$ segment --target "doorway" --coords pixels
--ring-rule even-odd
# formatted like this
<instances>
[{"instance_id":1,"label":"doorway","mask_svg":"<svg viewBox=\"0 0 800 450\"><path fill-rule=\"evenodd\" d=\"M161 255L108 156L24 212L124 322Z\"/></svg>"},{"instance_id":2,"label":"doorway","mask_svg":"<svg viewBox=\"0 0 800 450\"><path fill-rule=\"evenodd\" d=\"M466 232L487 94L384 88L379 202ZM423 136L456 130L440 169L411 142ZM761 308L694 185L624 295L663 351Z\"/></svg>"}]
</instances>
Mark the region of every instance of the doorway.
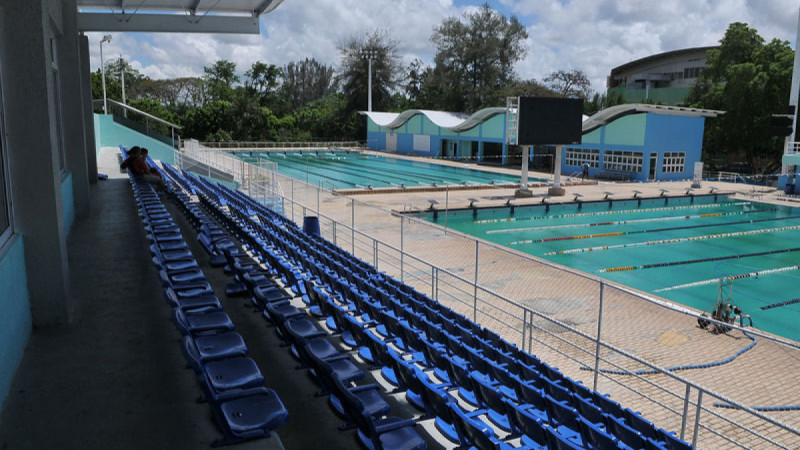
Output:
<instances>
[{"instance_id":1,"label":"doorway","mask_svg":"<svg viewBox=\"0 0 800 450\"><path fill-rule=\"evenodd\" d=\"M649 176L648 180L656 180L657 170L657 155L658 154L654 153L650 155Z\"/></svg>"}]
</instances>

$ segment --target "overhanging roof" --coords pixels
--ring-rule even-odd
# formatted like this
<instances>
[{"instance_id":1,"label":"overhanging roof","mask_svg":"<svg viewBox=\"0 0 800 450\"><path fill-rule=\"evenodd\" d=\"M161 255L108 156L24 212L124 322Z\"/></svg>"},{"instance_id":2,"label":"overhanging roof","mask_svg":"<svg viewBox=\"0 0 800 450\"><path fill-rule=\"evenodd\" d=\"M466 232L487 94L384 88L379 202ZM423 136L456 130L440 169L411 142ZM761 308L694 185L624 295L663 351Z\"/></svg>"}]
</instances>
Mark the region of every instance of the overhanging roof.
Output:
<instances>
[{"instance_id":1,"label":"overhanging roof","mask_svg":"<svg viewBox=\"0 0 800 450\"><path fill-rule=\"evenodd\" d=\"M396 129L402 126L412 118L417 115L423 115L436 125L454 132L462 132L473 128L483 122L497 115L506 113L506 109L502 107L494 107L492 108L485 108L478 111L471 115L457 113L438 111L413 109L398 113L370 112L360 111L360 113L366 115L375 123L380 126L391 129Z\"/></svg>"},{"instance_id":2,"label":"overhanging roof","mask_svg":"<svg viewBox=\"0 0 800 450\"><path fill-rule=\"evenodd\" d=\"M653 113L665 115L672 115L688 117L716 117L725 113L724 111L683 107L646 104L623 104L614 106L601 110L583 122L582 131L586 133L611 122L623 116L639 113Z\"/></svg>"},{"instance_id":3,"label":"overhanging roof","mask_svg":"<svg viewBox=\"0 0 800 450\"><path fill-rule=\"evenodd\" d=\"M719 46L708 46L704 47L697 47L674 50L647 56L621 65L616 67L611 70L611 77L620 72L630 69L639 65L644 65L657 60L676 56L687 55L695 53L706 53L710 50L719 48Z\"/></svg>"},{"instance_id":4,"label":"overhanging roof","mask_svg":"<svg viewBox=\"0 0 800 450\"><path fill-rule=\"evenodd\" d=\"M79 31L122 32L179 32L260 34L258 16L274 11L284 0L77 0Z\"/></svg>"}]
</instances>

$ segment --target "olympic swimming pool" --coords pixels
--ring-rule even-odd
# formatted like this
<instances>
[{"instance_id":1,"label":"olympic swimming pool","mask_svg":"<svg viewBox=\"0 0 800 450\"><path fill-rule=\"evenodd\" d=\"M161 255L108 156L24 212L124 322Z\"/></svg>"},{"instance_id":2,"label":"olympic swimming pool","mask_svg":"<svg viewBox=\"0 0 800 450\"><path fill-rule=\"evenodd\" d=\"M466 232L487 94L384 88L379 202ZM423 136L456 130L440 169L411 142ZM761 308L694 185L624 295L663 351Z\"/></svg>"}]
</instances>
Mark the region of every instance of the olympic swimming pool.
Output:
<instances>
[{"instance_id":1,"label":"olympic swimming pool","mask_svg":"<svg viewBox=\"0 0 800 450\"><path fill-rule=\"evenodd\" d=\"M448 211L447 227L628 286L701 310L706 310L717 300L718 278L734 275L733 302L753 318L754 327L795 340L800 340L800 302L764 309L760 308L797 299L800 294L800 209L736 199L721 195L586 202L579 207L576 203L514 207L513 215L508 207L479 209L475 218L472 210ZM442 224L445 216L440 212L436 221L431 213L421 213L424 219Z\"/></svg>"},{"instance_id":2,"label":"olympic swimming pool","mask_svg":"<svg viewBox=\"0 0 800 450\"><path fill-rule=\"evenodd\" d=\"M254 151L250 153L237 153L239 157L257 166L259 160L271 161L277 164L279 173L311 184L338 189L358 189L396 187L460 185L469 184L496 184L519 183L519 176L493 172L466 167L446 165L420 161L350 152L307 151L299 152L268 152L260 153ZM530 182L540 182L545 180L529 177Z\"/></svg>"}]
</instances>

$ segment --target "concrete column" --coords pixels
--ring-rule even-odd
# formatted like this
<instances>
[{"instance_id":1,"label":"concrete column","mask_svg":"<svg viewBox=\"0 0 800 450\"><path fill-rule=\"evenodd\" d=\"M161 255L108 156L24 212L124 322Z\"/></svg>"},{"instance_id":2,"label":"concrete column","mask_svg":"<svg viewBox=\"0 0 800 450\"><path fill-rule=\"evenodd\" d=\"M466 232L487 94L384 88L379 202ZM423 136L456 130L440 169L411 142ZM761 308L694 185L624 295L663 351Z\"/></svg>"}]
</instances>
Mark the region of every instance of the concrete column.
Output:
<instances>
[{"instance_id":1,"label":"concrete column","mask_svg":"<svg viewBox=\"0 0 800 450\"><path fill-rule=\"evenodd\" d=\"M561 169L562 161L563 145L556 145L554 161L554 182L553 186L548 191L549 196L561 196L565 195L565 190L561 186Z\"/></svg>"},{"instance_id":2,"label":"concrete column","mask_svg":"<svg viewBox=\"0 0 800 450\"><path fill-rule=\"evenodd\" d=\"M73 192L75 212L77 218L89 216L89 186L83 104L81 70L77 24L77 9L76 0L62 0L62 35L58 41L58 64L61 89L61 109L63 121L63 138L67 172L72 173Z\"/></svg>"},{"instance_id":3,"label":"concrete column","mask_svg":"<svg viewBox=\"0 0 800 450\"><path fill-rule=\"evenodd\" d=\"M80 72L79 76L81 85L81 89L84 139L85 145L88 179L90 184L97 184L97 159L92 100L91 79L90 58L88 37L82 35L79 36Z\"/></svg>"},{"instance_id":4,"label":"concrete column","mask_svg":"<svg viewBox=\"0 0 800 450\"><path fill-rule=\"evenodd\" d=\"M24 237L26 271L34 326L45 326L70 321L71 305L69 298L69 270L62 215L61 180L59 161L57 128L54 123L56 113L51 75L50 43L46 33L51 21L43 0L20 1L16 0L0 0L0 17L3 22L0 28L0 60L2 64L2 76L14 223L15 231Z\"/></svg>"}]
</instances>

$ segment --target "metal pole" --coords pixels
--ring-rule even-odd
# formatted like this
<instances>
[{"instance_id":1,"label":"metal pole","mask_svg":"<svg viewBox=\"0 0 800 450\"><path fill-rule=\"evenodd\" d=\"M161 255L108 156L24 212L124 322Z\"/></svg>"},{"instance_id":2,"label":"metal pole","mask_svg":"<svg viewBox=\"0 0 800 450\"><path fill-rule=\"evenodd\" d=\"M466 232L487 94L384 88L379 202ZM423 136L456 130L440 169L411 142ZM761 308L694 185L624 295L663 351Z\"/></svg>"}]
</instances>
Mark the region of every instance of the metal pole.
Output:
<instances>
[{"instance_id":1,"label":"metal pole","mask_svg":"<svg viewBox=\"0 0 800 450\"><path fill-rule=\"evenodd\" d=\"M372 110L372 57L371 53L368 57L368 111L371 112Z\"/></svg>"},{"instance_id":2,"label":"metal pole","mask_svg":"<svg viewBox=\"0 0 800 450\"><path fill-rule=\"evenodd\" d=\"M122 97L122 101L123 105L126 105L125 79L124 62L120 54L120 65L121 79ZM127 108L123 108L123 114L126 119L127 117Z\"/></svg>"},{"instance_id":3,"label":"metal pole","mask_svg":"<svg viewBox=\"0 0 800 450\"><path fill-rule=\"evenodd\" d=\"M686 388L684 402L683 413L681 426L680 437L681 440L685 440L685 430L688 417L688 412L690 401L691 385L687 383Z\"/></svg>"},{"instance_id":4,"label":"metal pole","mask_svg":"<svg viewBox=\"0 0 800 450\"><path fill-rule=\"evenodd\" d=\"M294 221L294 178L291 178L291 220Z\"/></svg>"},{"instance_id":5,"label":"metal pole","mask_svg":"<svg viewBox=\"0 0 800 450\"><path fill-rule=\"evenodd\" d=\"M319 217L320 214L320 190L321 190L318 186L317 188L317 210L316 212Z\"/></svg>"},{"instance_id":6,"label":"metal pole","mask_svg":"<svg viewBox=\"0 0 800 450\"><path fill-rule=\"evenodd\" d=\"M527 328L527 319L528 311L527 309L523 309L523 318L522 335L521 344L523 353L525 350L525 344Z\"/></svg>"},{"instance_id":7,"label":"metal pole","mask_svg":"<svg viewBox=\"0 0 800 450\"><path fill-rule=\"evenodd\" d=\"M604 284L601 280L600 284L599 307L597 333L595 362L593 382L593 390L597 391L599 372L600 349L601 345L602 316L603 314Z\"/></svg>"},{"instance_id":8,"label":"metal pole","mask_svg":"<svg viewBox=\"0 0 800 450\"><path fill-rule=\"evenodd\" d=\"M697 407L695 418L694 428L692 442L692 447L696 448L700 420L703 391L699 390L698 394Z\"/></svg>"},{"instance_id":9,"label":"metal pole","mask_svg":"<svg viewBox=\"0 0 800 450\"><path fill-rule=\"evenodd\" d=\"M374 264L373 264L376 270L378 269L378 241L374 239L373 240L373 258Z\"/></svg>"},{"instance_id":10,"label":"metal pole","mask_svg":"<svg viewBox=\"0 0 800 450\"><path fill-rule=\"evenodd\" d=\"M352 249L351 253L355 256L355 232L354 228L355 224L354 220L355 216L355 203L354 199L351 199L351 243Z\"/></svg>"},{"instance_id":11,"label":"metal pole","mask_svg":"<svg viewBox=\"0 0 800 450\"><path fill-rule=\"evenodd\" d=\"M333 241L334 245L337 245L337 235L336 231L337 225L336 227L337 223L334 219L333 224Z\"/></svg>"},{"instance_id":12,"label":"metal pole","mask_svg":"<svg viewBox=\"0 0 800 450\"><path fill-rule=\"evenodd\" d=\"M478 278L479 256L479 241L476 240L475 243L476 244L475 249L475 262L474 285L474 291L473 314L473 321L477 323L477 304Z\"/></svg>"},{"instance_id":13,"label":"metal pole","mask_svg":"<svg viewBox=\"0 0 800 450\"><path fill-rule=\"evenodd\" d=\"M403 282L404 274L404 217L405 216L401 215L400 234L400 267L401 271L400 278Z\"/></svg>"},{"instance_id":14,"label":"metal pole","mask_svg":"<svg viewBox=\"0 0 800 450\"><path fill-rule=\"evenodd\" d=\"M108 115L107 102L106 86L105 77L105 73L103 53L103 44L105 37L100 41L100 58L101 58L100 62L102 74L102 79L103 101L103 113Z\"/></svg>"},{"instance_id":15,"label":"metal pole","mask_svg":"<svg viewBox=\"0 0 800 450\"><path fill-rule=\"evenodd\" d=\"M436 268L435 266L431 266L431 290L432 288L431 294L432 299L435 295L435 282Z\"/></svg>"},{"instance_id":16,"label":"metal pole","mask_svg":"<svg viewBox=\"0 0 800 450\"><path fill-rule=\"evenodd\" d=\"M449 185L447 185L446 188L446 192L445 213L445 222L444 220L445 235L447 232L448 215L449 203Z\"/></svg>"}]
</instances>

